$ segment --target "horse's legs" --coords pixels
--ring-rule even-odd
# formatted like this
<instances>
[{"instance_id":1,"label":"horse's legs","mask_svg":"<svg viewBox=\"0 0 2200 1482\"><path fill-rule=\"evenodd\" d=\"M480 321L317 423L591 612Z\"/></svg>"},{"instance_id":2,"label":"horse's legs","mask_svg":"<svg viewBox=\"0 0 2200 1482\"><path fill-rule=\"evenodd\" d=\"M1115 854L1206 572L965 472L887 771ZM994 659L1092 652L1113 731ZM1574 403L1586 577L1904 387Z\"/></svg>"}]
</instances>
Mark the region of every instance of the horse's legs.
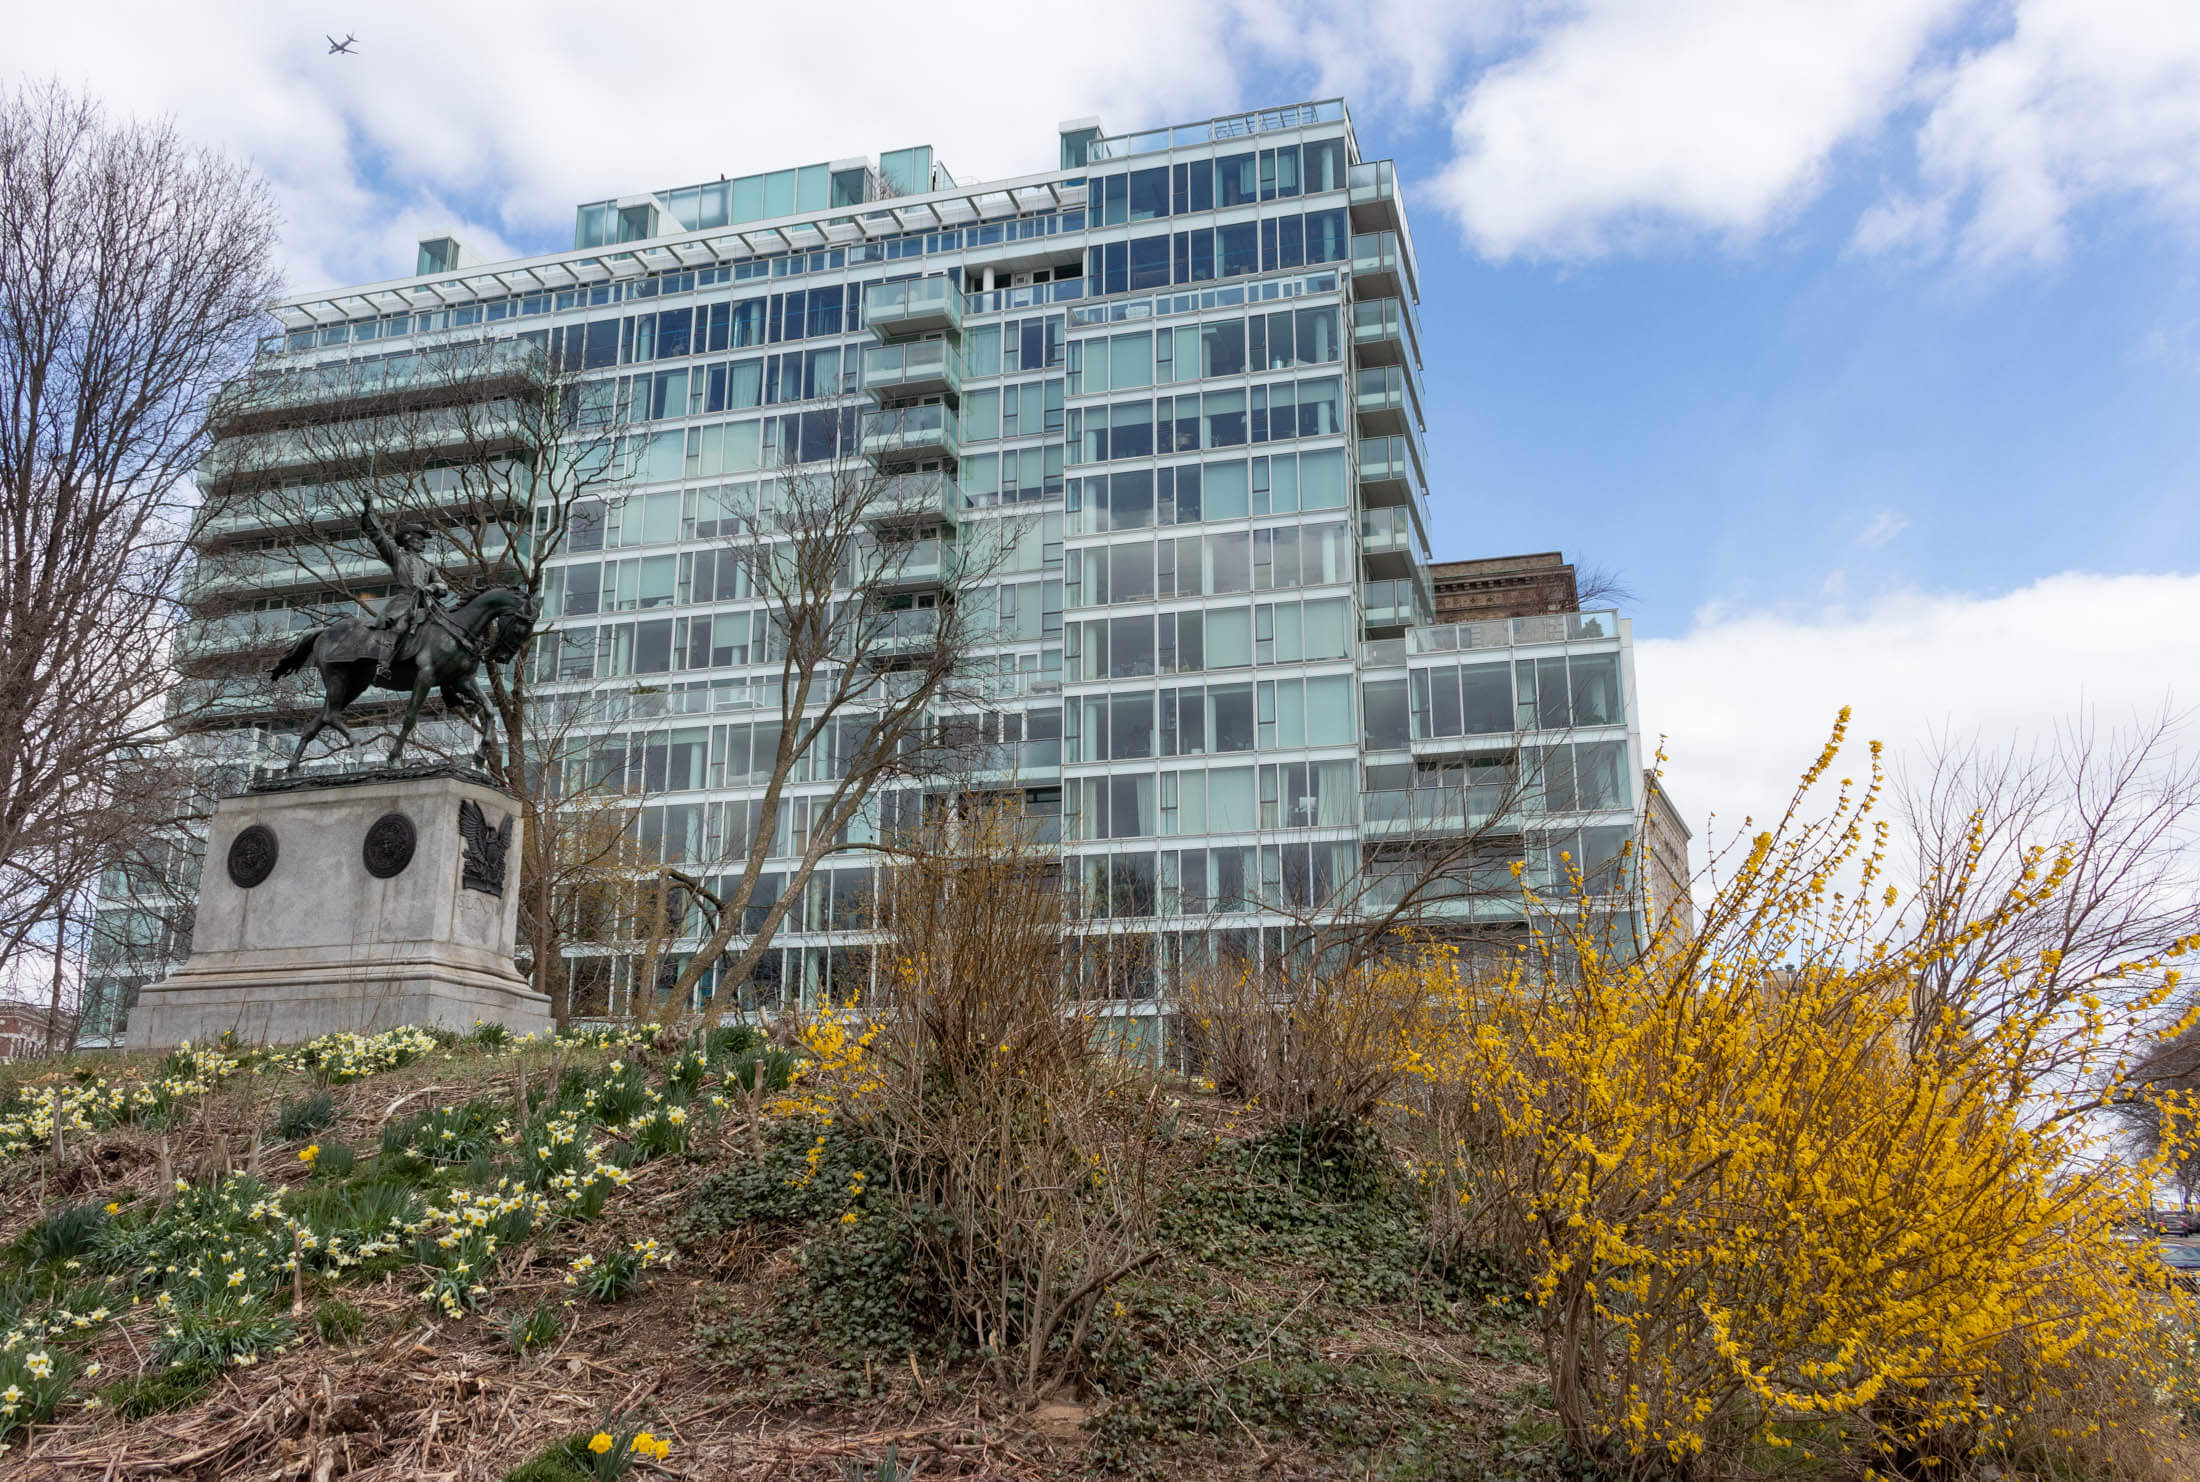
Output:
<instances>
[{"instance_id":1,"label":"horse's legs","mask_svg":"<svg viewBox=\"0 0 2200 1482\"><path fill-rule=\"evenodd\" d=\"M493 718L486 699L480 693L470 675L443 685L441 695L446 706L465 715L477 732L479 742L475 759L477 765L486 765Z\"/></svg>"},{"instance_id":2,"label":"horse's legs","mask_svg":"<svg viewBox=\"0 0 2200 1482\"><path fill-rule=\"evenodd\" d=\"M324 702L319 712L302 733L292 758L286 769L286 774L294 774L302 764L309 744L323 729L332 726L350 742L350 734L342 722L340 711L356 697L356 691L350 691L340 671L323 668Z\"/></svg>"},{"instance_id":3,"label":"horse's legs","mask_svg":"<svg viewBox=\"0 0 2200 1482\"><path fill-rule=\"evenodd\" d=\"M323 707L302 733L292 758L285 769L286 774L296 773L302 763L309 743L324 727L335 721L329 703L324 702Z\"/></svg>"},{"instance_id":4,"label":"horse's legs","mask_svg":"<svg viewBox=\"0 0 2200 1482\"><path fill-rule=\"evenodd\" d=\"M405 743L412 731L429 692L432 677L426 666L422 665L419 669L405 713L402 724L388 755L388 762L393 765L397 763Z\"/></svg>"}]
</instances>

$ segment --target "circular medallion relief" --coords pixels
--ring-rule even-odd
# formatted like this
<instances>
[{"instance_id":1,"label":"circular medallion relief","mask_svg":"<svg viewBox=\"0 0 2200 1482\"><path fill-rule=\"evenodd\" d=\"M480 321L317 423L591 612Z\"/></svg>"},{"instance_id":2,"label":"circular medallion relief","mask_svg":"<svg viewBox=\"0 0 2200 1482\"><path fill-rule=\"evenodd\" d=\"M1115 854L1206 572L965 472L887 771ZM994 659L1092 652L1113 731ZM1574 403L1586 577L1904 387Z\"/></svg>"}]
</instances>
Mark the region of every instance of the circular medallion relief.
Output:
<instances>
[{"instance_id":1,"label":"circular medallion relief","mask_svg":"<svg viewBox=\"0 0 2200 1482\"><path fill-rule=\"evenodd\" d=\"M240 831L234 838L227 852L226 865L228 875L233 884L242 889L251 889L264 882L272 873L278 860L279 850L277 839L272 830L263 824L253 824Z\"/></svg>"},{"instance_id":2,"label":"circular medallion relief","mask_svg":"<svg viewBox=\"0 0 2200 1482\"><path fill-rule=\"evenodd\" d=\"M415 853L417 838L414 822L402 812L390 812L377 819L366 833L362 848L363 862L369 874L377 879L389 879L399 874L408 866Z\"/></svg>"}]
</instances>

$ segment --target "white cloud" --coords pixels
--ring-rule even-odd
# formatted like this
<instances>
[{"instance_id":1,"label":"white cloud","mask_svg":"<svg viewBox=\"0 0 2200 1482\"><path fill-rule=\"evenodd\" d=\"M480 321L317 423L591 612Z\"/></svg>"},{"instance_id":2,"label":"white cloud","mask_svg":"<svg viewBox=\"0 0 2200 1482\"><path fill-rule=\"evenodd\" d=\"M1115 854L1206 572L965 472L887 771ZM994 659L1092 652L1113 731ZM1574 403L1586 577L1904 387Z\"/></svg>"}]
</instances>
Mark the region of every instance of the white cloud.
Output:
<instances>
[{"instance_id":1,"label":"white cloud","mask_svg":"<svg viewBox=\"0 0 2200 1482\"><path fill-rule=\"evenodd\" d=\"M1887 544L1908 528L1910 522L1907 516L1893 510L1884 510L1877 512L1855 539L1856 545L1867 548L1874 548Z\"/></svg>"},{"instance_id":2,"label":"white cloud","mask_svg":"<svg viewBox=\"0 0 2200 1482\"><path fill-rule=\"evenodd\" d=\"M1917 138L1922 188L1916 200L1900 200L1865 218L1858 241L1869 247L1894 216L1912 212L1920 229L1906 235L1928 247L1950 236L1964 256L1981 261L2052 258L2063 250L2071 210L2087 201L2121 197L2187 228L2200 225L2200 9L2186 0L2020 0L2007 36L1960 59L1937 78L1932 109Z\"/></svg>"},{"instance_id":3,"label":"white cloud","mask_svg":"<svg viewBox=\"0 0 2200 1482\"><path fill-rule=\"evenodd\" d=\"M110 3L97 26L65 7L33 7L10 19L6 69L88 87L120 112L172 113L189 136L250 157L273 179L289 222L285 251L298 288L409 274L414 235L451 227L472 248L567 232L579 201L931 142L959 179L998 177L1053 166L1057 121L1096 112L1120 129L1207 116L1238 104L1238 76L1221 11L1142 0L1110 5L1104 25L1074 8L981 18L871 0L853 0L824 17L803 7L680 6L643 18L572 0L452 5L393 0L366 13L254 0L180 5ZM321 32L359 31L357 56L328 56Z\"/></svg>"},{"instance_id":4,"label":"white cloud","mask_svg":"<svg viewBox=\"0 0 2200 1482\"><path fill-rule=\"evenodd\" d=\"M2200 227L2200 7L2187 0L1724 0L1580 0L1559 6L1519 0L1506 23L1418 28L1411 61L1384 47L1393 68L1423 78L1467 60L1446 48L1513 49L1460 92L1451 115L1456 154L1438 181L1441 196L1483 254L1587 257L1700 235L1743 246L1778 228L1822 192L1844 145L1892 147L1873 159L1890 177L1856 219L1853 242L1862 250L1956 251L1972 262L2052 259L2064 249L2072 211L2091 202L2120 202L2185 229Z\"/></svg>"},{"instance_id":5,"label":"white cloud","mask_svg":"<svg viewBox=\"0 0 2200 1482\"><path fill-rule=\"evenodd\" d=\"M1935 33L1961 11L1965 0L1853 0L1832 6L1813 0L1676 0L1652 6L1630 0L1584 0L1552 25L1543 13L1521 54L1486 71L1463 96L1453 121L1457 154L1439 187L1479 249L1489 255L1593 256L1680 231L1744 241L1757 237L1817 191L1827 159L1843 141L1875 127L1901 96L1906 76Z\"/></svg>"},{"instance_id":6,"label":"white cloud","mask_svg":"<svg viewBox=\"0 0 2200 1482\"><path fill-rule=\"evenodd\" d=\"M1762 825L1778 815L1844 704L1852 707L1855 756L1843 773L1861 776L1864 740L1881 739L1894 759L1926 753L1937 736L1974 737L1990 745L2043 738L2087 710L2106 726L2157 715L2165 704L2200 705L2200 574L2108 576L2068 572L1998 596L1896 594L1863 607L1806 613L1705 611L1685 638L1645 640L1637 646L1637 669L1646 740L1666 736L1668 788L1698 838L1698 861L1709 814L1713 839L1730 839L1751 815Z\"/></svg>"}]
</instances>

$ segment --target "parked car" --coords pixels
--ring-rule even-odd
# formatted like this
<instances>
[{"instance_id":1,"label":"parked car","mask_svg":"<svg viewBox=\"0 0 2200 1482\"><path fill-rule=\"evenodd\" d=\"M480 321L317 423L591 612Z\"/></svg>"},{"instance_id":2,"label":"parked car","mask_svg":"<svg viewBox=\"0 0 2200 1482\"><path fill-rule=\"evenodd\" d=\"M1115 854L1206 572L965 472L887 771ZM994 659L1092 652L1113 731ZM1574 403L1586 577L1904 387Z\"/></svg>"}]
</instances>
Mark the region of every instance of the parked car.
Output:
<instances>
[{"instance_id":1,"label":"parked car","mask_svg":"<svg viewBox=\"0 0 2200 1482\"><path fill-rule=\"evenodd\" d=\"M2160 1245L2161 1259L2169 1269L2172 1280L2189 1289L2200 1290L2200 1244L2165 1241Z\"/></svg>"}]
</instances>

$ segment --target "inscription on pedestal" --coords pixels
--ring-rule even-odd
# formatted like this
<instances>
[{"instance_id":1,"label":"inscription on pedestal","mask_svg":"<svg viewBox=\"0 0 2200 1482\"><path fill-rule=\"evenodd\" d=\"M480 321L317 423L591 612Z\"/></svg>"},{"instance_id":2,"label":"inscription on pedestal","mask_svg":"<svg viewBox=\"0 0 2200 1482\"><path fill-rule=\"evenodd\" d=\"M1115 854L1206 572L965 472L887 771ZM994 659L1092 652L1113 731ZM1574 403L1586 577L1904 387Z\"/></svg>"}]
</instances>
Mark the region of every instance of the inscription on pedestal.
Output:
<instances>
[{"instance_id":1,"label":"inscription on pedestal","mask_svg":"<svg viewBox=\"0 0 2200 1482\"><path fill-rule=\"evenodd\" d=\"M369 874L378 879L390 879L403 872L413 858L417 844L417 834L412 820L400 811L381 815L368 829L362 848L363 863Z\"/></svg>"},{"instance_id":2,"label":"inscription on pedestal","mask_svg":"<svg viewBox=\"0 0 2200 1482\"><path fill-rule=\"evenodd\" d=\"M273 831L265 825L255 824L242 829L234 838L227 853L226 867L229 880L240 889L250 889L262 884L272 873L279 858L279 844Z\"/></svg>"}]
</instances>

